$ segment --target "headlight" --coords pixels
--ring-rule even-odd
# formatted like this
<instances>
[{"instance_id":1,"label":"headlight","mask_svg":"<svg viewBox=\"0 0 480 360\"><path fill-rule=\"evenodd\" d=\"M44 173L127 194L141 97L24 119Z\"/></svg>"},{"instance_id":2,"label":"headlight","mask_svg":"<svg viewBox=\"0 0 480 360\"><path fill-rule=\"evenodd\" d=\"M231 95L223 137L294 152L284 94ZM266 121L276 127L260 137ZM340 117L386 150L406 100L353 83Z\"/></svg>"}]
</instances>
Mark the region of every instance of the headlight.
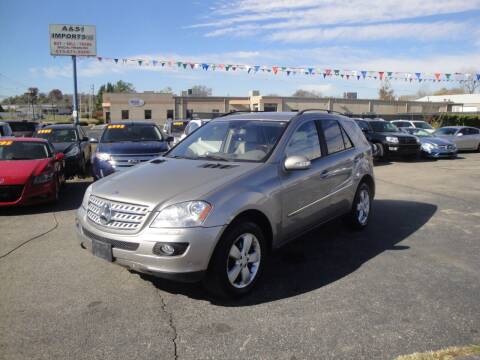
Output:
<instances>
[{"instance_id":1,"label":"headlight","mask_svg":"<svg viewBox=\"0 0 480 360\"><path fill-rule=\"evenodd\" d=\"M391 136L387 136L386 139L387 142L394 143L396 144L400 142L399 141L397 137Z\"/></svg>"},{"instance_id":2,"label":"headlight","mask_svg":"<svg viewBox=\"0 0 480 360\"><path fill-rule=\"evenodd\" d=\"M51 181L54 175L54 173L53 171L49 171L43 173L38 176L34 177L33 182L33 184L42 184Z\"/></svg>"},{"instance_id":3,"label":"headlight","mask_svg":"<svg viewBox=\"0 0 480 360\"><path fill-rule=\"evenodd\" d=\"M422 145L422 149L428 152L429 152L435 148L439 147L435 144L431 143L425 143L423 144Z\"/></svg>"},{"instance_id":4,"label":"headlight","mask_svg":"<svg viewBox=\"0 0 480 360\"><path fill-rule=\"evenodd\" d=\"M98 158L97 159L104 161L108 161L111 160L111 155L107 153L103 153L99 152L94 155Z\"/></svg>"},{"instance_id":5,"label":"headlight","mask_svg":"<svg viewBox=\"0 0 480 360\"><path fill-rule=\"evenodd\" d=\"M89 198L91 194L92 190L92 184L86 189L82 202L82 206L85 210L86 209L88 208L88 204Z\"/></svg>"},{"instance_id":6,"label":"headlight","mask_svg":"<svg viewBox=\"0 0 480 360\"><path fill-rule=\"evenodd\" d=\"M79 154L80 150L78 146L76 146L74 147L66 153L65 152L65 157L70 157L75 156Z\"/></svg>"},{"instance_id":7,"label":"headlight","mask_svg":"<svg viewBox=\"0 0 480 360\"><path fill-rule=\"evenodd\" d=\"M180 228L201 226L200 225L204 222L212 208L211 205L203 201L191 201L168 206L160 211L152 223L150 227L161 228Z\"/></svg>"}]
</instances>

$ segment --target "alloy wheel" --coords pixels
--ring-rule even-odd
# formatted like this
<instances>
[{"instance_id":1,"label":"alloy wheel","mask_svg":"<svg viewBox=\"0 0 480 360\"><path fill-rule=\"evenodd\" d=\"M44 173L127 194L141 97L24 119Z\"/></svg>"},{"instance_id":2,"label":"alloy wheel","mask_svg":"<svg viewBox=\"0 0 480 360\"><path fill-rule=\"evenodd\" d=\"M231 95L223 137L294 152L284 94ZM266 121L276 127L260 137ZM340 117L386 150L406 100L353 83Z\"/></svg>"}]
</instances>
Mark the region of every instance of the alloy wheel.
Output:
<instances>
[{"instance_id":1,"label":"alloy wheel","mask_svg":"<svg viewBox=\"0 0 480 360\"><path fill-rule=\"evenodd\" d=\"M357 218L358 222L362 225L364 225L367 223L370 210L370 198L369 193L366 189L362 189L359 194L357 206Z\"/></svg>"},{"instance_id":2,"label":"alloy wheel","mask_svg":"<svg viewBox=\"0 0 480 360\"><path fill-rule=\"evenodd\" d=\"M260 244L256 236L250 233L244 233L238 237L233 243L230 249L227 262L227 274L230 284L236 288L243 288L251 284L255 278L259 269L261 258L261 249Z\"/></svg>"}]
</instances>

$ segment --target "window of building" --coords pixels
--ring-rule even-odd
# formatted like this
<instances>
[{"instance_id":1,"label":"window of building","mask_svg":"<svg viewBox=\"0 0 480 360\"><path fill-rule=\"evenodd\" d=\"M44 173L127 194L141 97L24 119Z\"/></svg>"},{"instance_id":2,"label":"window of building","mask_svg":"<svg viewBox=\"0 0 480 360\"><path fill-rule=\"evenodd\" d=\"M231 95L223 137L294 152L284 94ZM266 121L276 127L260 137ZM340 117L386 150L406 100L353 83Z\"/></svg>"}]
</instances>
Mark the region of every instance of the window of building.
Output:
<instances>
[{"instance_id":1,"label":"window of building","mask_svg":"<svg viewBox=\"0 0 480 360\"><path fill-rule=\"evenodd\" d=\"M321 153L318 134L314 121L310 121L300 126L294 133L291 138L286 148L286 155L289 156L299 155L304 156L309 160L313 160L320 157Z\"/></svg>"},{"instance_id":2,"label":"window of building","mask_svg":"<svg viewBox=\"0 0 480 360\"><path fill-rule=\"evenodd\" d=\"M277 110L277 104L264 104L264 111L267 112L276 112Z\"/></svg>"},{"instance_id":3,"label":"window of building","mask_svg":"<svg viewBox=\"0 0 480 360\"><path fill-rule=\"evenodd\" d=\"M342 134L341 128L336 120L322 120L321 123L323 130L327 147L328 154L332 154L340 151L345 150L345 145Z\"/></svg>"},{"instance_id":4,"label":"window of building","mask_svg":"<svg viewBox=\"0 0 480 360\"><path fill-rule=\"evenodd\" d=\"M212 113L219 113L219 109L212 109Z\"/></svg>"},{"instance_id":5,"label":"window of building","mask_svg":"<svg viewBox=\"0 0 480 360\"><path fill-rule=\"evenodd\" d=\"M111 121L111 116L109 111L108 110L105 114L105 119L107 123Z\"/></svg>"},{"instance_id":6,"label":"window of building","mask_svg":"<svg viewBox=\"0 0 480 360\"><path fill-rule=\"evenodd\" d=\"M167 110L167 119L173 119L174 117L174 111L172 110Z\"/></svg>"},{"instance_id":7,"label":"window of building","mask_svg":"<svg viewBox=\"0 0 480 360\"><path fill-rule=\"evenodd\" d=\"M186 112L186 118L188 119L192 119L193 117L193 110L191 109L187 109Z\"/></svg>"},{"instance_id":8,"label":"window of building","mask_svg":"<svg viewBox=\"0 0 480 360\"><path fill-rule=\"evenodd\" d=\"M122 110L121 112L121 116L122 120L128 120L129 118L129 110Z\"/></svg>"},{"instance_id":9,"label":"window of building","mask_svg":"<svg viewBox=\"0 0 480 360\"><path fill-rule=\"evenodd\" d=\"M152 110L144 110L144 116L145 120L149 120L152 119Z\"/></svg>"}]
</instances>

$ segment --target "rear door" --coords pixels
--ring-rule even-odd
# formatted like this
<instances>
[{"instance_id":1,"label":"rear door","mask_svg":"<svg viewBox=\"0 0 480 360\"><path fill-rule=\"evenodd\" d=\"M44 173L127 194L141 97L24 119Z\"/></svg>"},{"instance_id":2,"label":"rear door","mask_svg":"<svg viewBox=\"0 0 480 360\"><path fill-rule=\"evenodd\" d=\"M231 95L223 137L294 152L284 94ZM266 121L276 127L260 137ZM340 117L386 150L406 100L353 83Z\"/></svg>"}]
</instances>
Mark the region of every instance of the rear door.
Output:
<instances>
[{"instance_id":1,"label":"rear door","mask_svg":"<svg viewBox=\"0 0 480 360\"><path fill-rule=\"evenodd\" d=\"M291 136L285 148L285 158L289 156L299 155L304 156L311 161L311 167L305 170L285 171L282 162L280 171L282 179L283 234L285 235L285 240L300 234L314 225L328 218L328 195L332 190L328 188L327 181L323 178L323 174L329 165L328 161L324 161L320 143L318 128L317 124L315 120L309 120L299 124Z\"/></svg>"},{"instance_id":2,"label":"rear door","mask_svg":"<svg viewBox=\"0 0 480 360\"><path fill-rule=\"evenodd\" d=\"M462 128L455 134L454 141L459 149L462 150L467 150L472 148L472 145L470 144L471 140L469 133L468 128Z\"/></svg>"},{"instance_id":3,"label":"rear door","mask_svg":"<svg viewBox=\"0 0 480 360\"><path fill-rule=\"evenodd\" d=\"M469 149L475 150L478 148L479 144L479 130L474 128L466 128L465 130L466 134L464 136Z\"/></svg>"},{"instance_id":4,"label":"rear door","mask_svg":"<svg viewBox=\"0 0 480 360\"><path fill-rule=\"evenodd\" d=\"M325 185L329 190L329 214L331 218L340 215L349 211L354 189L352 189L353 181L353 171L355 163L360 159L356 154L353 143L341 125L340 122L334 119L324 119L319 122L321 129L321 136L324 153L326 154L324 161L326 166L321 175Z\"/></svg>"}]
</instances>

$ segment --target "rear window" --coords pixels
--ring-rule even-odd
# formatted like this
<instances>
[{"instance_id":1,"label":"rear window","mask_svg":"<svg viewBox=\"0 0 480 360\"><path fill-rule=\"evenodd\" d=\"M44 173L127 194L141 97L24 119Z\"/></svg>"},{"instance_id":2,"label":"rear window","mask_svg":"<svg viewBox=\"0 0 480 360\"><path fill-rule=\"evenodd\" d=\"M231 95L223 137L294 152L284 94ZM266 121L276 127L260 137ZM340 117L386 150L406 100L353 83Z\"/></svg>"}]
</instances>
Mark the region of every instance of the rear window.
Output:
<instances>
[{"instance_id":1,"label":"rear window","mask_svg":"<svg viewBox=\"0 0 480 360\"><path fill-rule=\"evenodd\" d=\"M0 141L0 160L29 160L42 159L47 158L52 156L50 151L46 144L35 142L9 141Z\"/></svg>"},{"instance_id":2,"label":"rear window","mask_svg":"<svg viewBox=\"0 0 480 360\"><path fill-rule=\"evenodd\" d=\"M10 128L15 132L32 132L36 130L36 123L22 122L9 122Z\"/></svg>"}]
</instances>

